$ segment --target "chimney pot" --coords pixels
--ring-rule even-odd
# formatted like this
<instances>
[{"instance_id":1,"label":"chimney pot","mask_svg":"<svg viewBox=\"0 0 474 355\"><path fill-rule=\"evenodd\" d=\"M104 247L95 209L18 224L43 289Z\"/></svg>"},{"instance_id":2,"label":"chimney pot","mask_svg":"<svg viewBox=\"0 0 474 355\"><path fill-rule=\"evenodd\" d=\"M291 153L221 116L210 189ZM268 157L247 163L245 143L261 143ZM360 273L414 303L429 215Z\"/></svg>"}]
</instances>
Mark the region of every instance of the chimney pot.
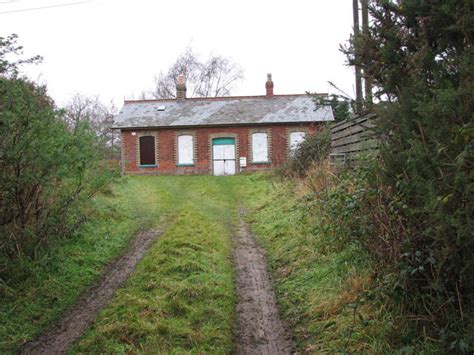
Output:
<instances>
[{"instance_id":1,"label":"chimney pot","mask_svg":"<svg viewBox=\"0 0 474 355\"><path fill-rule=\"evenodd\" d=\"M176 99L180 100L182 99L186 99L186 92L187 88L186 87L186 79L184 75L185 74L180 74L177 79L176 90Z\"/></svg>"},{"instance_id":2,"label":"chimney pot","mask_svg":"<svg viewBox=\"0 0 474 355\"><path fill-rule=\"evenodd\" d=\"M273 97L273 90L274 84L272 80L272 75L273 74L269 73L267 75L267 80L265 85L266 89L266 97L269 98Z\"/></svg>"}]
</instances>

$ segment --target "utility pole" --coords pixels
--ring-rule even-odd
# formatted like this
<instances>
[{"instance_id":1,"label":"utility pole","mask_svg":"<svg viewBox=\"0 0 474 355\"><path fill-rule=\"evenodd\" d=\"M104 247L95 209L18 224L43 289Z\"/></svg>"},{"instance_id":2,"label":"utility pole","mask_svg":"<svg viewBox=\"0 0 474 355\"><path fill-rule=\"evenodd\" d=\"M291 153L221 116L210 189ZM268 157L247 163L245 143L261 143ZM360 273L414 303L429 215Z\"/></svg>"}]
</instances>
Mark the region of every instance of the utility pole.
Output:
<instances>
[{"instance_id":1,"label":"utility pole","mask_svg":"<svg viewBox=\"0 0 474 355\"><path fill-rule=\"evenodd\" d=\"M364 36L369 36L369 25L368 4L368 0L360 0L361 4L362 12L362 29ZM365 103L368 108L372 105L372 79L368 73L364 70Z\"/></svg>"},{"instance_id":2,"label":"utility pole","mask_svg":"<svg viewBox=\"0 0 474 355\"><path fill-rule=\"evenodd\" d=\"M359 0L353 0L353 13L354 33L354 37L355 63L356 61L355 70L356 92L356 114L360 114L362 110L362 99L363 101L362 92L362 80L361 69L359 65L357 65L358 60L357 43L359 39L359 5L358 7Z\"/></svg>"}]
</instances>

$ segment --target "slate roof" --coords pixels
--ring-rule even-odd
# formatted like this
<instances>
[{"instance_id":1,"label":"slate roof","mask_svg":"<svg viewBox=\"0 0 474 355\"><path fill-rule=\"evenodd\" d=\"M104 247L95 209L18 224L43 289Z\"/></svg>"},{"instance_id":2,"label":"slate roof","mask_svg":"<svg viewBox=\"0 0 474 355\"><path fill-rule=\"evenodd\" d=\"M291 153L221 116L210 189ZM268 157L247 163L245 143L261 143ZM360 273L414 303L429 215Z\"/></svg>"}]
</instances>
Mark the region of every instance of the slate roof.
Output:
<instances>
[{"instance_id":1,"label":"slate roof","mask_svg":"<svg viewBox=\"0 0 474 355\"><path fill-rule=\"evenodd\" d=\"M315 106L310 97L306 95L276 95L270 98L263 96L231 97L215 98L194 98L182 100L147 100L125 101L124 105L120 112L115 118L113 128L179 127L196 126L264 124L273 123L296 123L330 121L335 120L330 106L323 107L315 111Z\"/></svg>"}]
</instances>

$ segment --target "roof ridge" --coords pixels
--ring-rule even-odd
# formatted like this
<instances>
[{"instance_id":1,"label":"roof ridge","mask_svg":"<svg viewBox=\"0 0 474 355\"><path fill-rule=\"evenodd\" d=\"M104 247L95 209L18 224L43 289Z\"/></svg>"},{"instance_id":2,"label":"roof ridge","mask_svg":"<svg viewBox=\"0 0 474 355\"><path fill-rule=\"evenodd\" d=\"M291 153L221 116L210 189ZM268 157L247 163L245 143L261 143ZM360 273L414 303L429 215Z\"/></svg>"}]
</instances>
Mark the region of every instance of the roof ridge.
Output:
<instances>
[{"instance_id":1,"label":"roof ridge","mask_svg":"<svg viewBox=\"0 0 474 355\"><path fill-rule=\"evenodd\" d=\"M191 101L220 101L236 99L253 99L257 98L262 99L269 99L281 97L293 97L310 96L307 94L281 94L279 95L273 95L272 97L268 97L264 95L258 95L236 96L214 97L203 97L187 98L183 100L178 100L174 98L160 99L152 99L124 100L124 104L139 103L164 102L174 102L178 101L182 102ZM326 96L328 93L317 93L317 95Z\"/></svg>"}]
</instances>

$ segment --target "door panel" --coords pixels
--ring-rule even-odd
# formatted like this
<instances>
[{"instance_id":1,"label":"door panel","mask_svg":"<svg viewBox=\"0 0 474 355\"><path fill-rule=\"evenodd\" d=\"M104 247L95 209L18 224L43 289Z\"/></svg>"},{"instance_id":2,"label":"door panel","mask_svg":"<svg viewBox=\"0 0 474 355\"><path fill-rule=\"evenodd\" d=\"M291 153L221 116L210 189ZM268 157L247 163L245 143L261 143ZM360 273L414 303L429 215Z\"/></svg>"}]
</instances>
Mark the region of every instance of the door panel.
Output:
<instances>
[{"instance_id":1,"label":"door panel","mask_svg":"<svg viewBox=\"0 0 474 355\"><path fill-rule=\"evenodd\" d=\"M212 155L213 172L215 176L230 175L234 175L236 172L236 156L235 140L232 138L219 138L213 140Z\"/></svg>"},{"instance_id":2,"label":"door panel","mask_svg":"<svg viewBox=\"0 0 474 355\"><path fill-rule=\"evenodd\" d=\"M224 145L214 145L213 148L213 160L224 159L224 150L226 146Z\"/></svg>"},{"instance_id":3,"label":"door panel","mask_svg":"<svg viewBox=\"0 0 474 355\"><path fill-rule=\"evenodd\" d=\"M235 167L236 163L235 160L225 160L224 170L224 174L227 175L235 175Z\"/></svg>"},{"instance_id":4,"label":"door panel","mask_svg":"<svg viewBox=\"0 0 474 355\"><path fill-rule=\"evenodd\" d=\"M224 159L231 159L235 160L235 145L224 145Z\"/></svg>"},{"instance_id":5,"label":"door panel","mask_svg":"<svg viewBox=\"0 0 474 355\"><path fill-rule=\"evenodd\" d=\"M217 160L213 161L213 171L215 176L221 176L225 175L225 165L224 160Z\"/></svg>"}]
</instances>

